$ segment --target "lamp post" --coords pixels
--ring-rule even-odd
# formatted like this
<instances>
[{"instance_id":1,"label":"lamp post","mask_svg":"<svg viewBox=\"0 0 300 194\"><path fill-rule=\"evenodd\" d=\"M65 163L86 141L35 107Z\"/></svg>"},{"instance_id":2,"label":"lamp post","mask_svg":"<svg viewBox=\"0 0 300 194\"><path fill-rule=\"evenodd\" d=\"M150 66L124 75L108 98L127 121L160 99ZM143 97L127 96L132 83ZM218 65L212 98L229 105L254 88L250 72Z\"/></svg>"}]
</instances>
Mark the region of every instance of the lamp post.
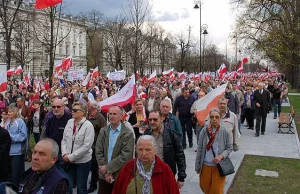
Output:
<instances>
[{"instance_id":1,"label":"lamp post","mask_svg":"<svg viewBox=\"0 0 300 194\"><path fill-rule=\"evenodd\" d=\"M204 37L203 42L203 64L205 67L205 36L209 33L207 32L208 26L207 24L203 24L201 27L201 30L203 30L203 33L202 33Z\"/></svg>"},{"instance_id":2,"label":"lamp post","mask_svg":"<svg viewBox=\"0 0 300 194\"><path fill-rule=\"evenodd\" d=\"M238 53L237 47L238 39L237 34L236 32L233 38L235 38L236 42L235 43L235 60L237 66L237 51Z\"/></svg>"},{"instance_id":3,"label":"lamp post","mask_svg":"<svg viewBox=\"0 0 300 194\"><path fill-rule=\"evenodd\" d=\"M200 50L199 55L199 72L203 71L202 70L201 57L201 32L202 34L201 25L201 0L194 0L195 5L194 8L195 9L199 9L200 11L200 16L199 14L200 18L200 35L199 40L200 38L199 47Z\"/></svg>"}]
</instances>

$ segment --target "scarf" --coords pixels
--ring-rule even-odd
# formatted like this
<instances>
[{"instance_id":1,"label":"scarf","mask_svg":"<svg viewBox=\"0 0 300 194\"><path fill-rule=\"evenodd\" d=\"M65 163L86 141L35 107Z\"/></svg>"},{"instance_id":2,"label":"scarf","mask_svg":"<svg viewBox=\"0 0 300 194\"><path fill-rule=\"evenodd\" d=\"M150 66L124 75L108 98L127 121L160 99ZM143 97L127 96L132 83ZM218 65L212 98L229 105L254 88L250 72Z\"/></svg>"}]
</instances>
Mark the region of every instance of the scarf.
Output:
<instances>
[{"instance_id":1,"label":"scarf","mask_svg":"<svg viewBox=\"0 0 300 194\"><path fill-rule=\"evenodd\" d=\"M212 132L212 128L213 130L211 123L207 128L207 132L209 137L209 141L207 145L206 146L206 150L209 151L213 143L217 133L220 127L220 126L219 124L216 128L216 131L214 132Z\"/></svg>"},{"instance_id":2,"label":"scarf","mask_svg":"<svg viewBox=\"0 0 300 194\"><path fill-rule=\"evenodd\" d=\"M137 168L139 173L141 177L142 178L143 178L145 182L143 186L141 194L150 194L150 182L151 178L155 163L155 159L154 159L150 168L150 171L149 172L145 172L144 167L142 163L138 158L137 160Z\"/></svg>"}]
</instances>

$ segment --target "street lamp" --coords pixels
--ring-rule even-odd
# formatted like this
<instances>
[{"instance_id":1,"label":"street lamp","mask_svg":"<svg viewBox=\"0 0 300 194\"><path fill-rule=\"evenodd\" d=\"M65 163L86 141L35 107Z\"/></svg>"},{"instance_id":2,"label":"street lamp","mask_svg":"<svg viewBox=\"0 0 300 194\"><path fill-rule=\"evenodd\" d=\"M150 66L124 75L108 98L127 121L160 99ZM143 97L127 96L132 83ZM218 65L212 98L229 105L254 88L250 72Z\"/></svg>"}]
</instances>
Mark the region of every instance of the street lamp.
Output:
<instances>
[{"instance_id":1,"label":"street lamp","mask_svg":"<svg viewBox=\"0 0 300 194\"><path fill-rule=\"evenodd\" d=\"M237 33L232 37L236 40L235 47L235 60L237 66L237 51L238 53L237 46L238 40Z\"/></svg>"},{"instance_id":2,"label":"street lamp","mask_svg":"<svg viewBox=\"0 0 300 194\"><path fill-rule=\"evenodd\" d=\"M209 33L207 32L208 26L207 24L203 24L201 27L201 30L203 30L203 33L202 33L204 37L203 42L203 64L205 67L205 36Z\"/></svg>"},{"instance_id":3,"label":"street lamp","mask_svg":"<svg viewBox=\"0 0 300 194\"><path fill-rule=\"evenodd\" d=\"M200 16L199 14L200 18L200 35L199 39L200 37L199 48L200 49L199 56L199 71L200 73L202 69L201 58L201 32L202 34L201 25L201 0L194 0L195 5L194 8L195 9L199 9L200 11Z\"/></svg>"}]
</instances>

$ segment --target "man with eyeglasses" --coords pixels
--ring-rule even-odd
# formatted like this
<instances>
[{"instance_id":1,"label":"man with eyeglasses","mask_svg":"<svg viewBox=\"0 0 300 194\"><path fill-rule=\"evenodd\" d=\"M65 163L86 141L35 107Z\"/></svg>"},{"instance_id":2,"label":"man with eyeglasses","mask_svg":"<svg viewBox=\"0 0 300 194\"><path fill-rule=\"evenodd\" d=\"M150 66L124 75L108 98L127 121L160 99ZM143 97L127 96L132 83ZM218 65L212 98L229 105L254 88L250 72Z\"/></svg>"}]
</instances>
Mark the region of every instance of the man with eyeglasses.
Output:
<instances>
[{"instance_id":1,"label":"man with eyeglasses","mask_svg":"<svg viewBox=\"0 0 300 194\"><path fill-rule=\"evenodd\" d=\"M163 123L163 118L161 112L157 111L151 111L148 120L150 124L150 128L147 129L144 133L144 135L150 135L154 137L156 141L157 149L157 156L163 161L168 164L172 171L175 177L176 173L178 176L177 184L179 189L183 188L184 182L185 177L186 179L186 165L185 156L178 133L173 130L165 130Z\"/></svg>"},{"instance_id":2,"label":"man with eyeglasses","mask_svg":"<svg viewBox=\"0 0 300 194\"><path fill-rule=\"evenodd\" d=\"M63 163L63 160L61 156L61 142L63 138L63 133L66 125L69 119L73 118L72 117L70 113L66 113L64 109L65 107L64 103L62 99L54 99L52 103L52 111L54 116L53 116L48 120L46 124L45 137L53 139L58 145L59 146L59 150L58 159L55 164L56 167L61 171L63 171L62 168L61 164Z\"/></svg>"}]
</instances>

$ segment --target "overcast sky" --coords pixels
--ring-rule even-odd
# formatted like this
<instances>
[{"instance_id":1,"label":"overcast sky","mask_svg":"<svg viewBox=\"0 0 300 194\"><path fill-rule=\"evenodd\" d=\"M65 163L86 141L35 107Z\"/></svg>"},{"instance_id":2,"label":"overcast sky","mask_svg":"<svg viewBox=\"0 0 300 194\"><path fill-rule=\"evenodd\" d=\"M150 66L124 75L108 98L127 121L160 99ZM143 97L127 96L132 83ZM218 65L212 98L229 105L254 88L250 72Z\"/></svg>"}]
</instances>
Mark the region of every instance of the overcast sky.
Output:
<instances>
[{"instance_id":1,"label":"overcast sky","mask_svg":"<svg viewBox=\"0 0 300 194\"><path fill-rule=\"evenodd\" d=\"M152 13L155 21L156 21L168 32L172 34L178 34L182 31L187 33L188 27L192 26L192 34L195 39L199 41L200 27L200 13L199 9L194 9L194 0L149 0L152 8ZM207 24L208 28L207 30L209 34L206 37L206 41L217 45L221 53L225 54L226 42L228 46L228 55L234 56L235 50L235 46L228 37L233 28L234 22L234 13L229 4L229 0L202 0L201 13L202 11L202 24ZM88 12L89 10L96 9L103 13L105 16L112 17L117 15L127 8L128 0L64 0L64 4L68 7L69 11L75 14L82 12Z\"/></svg>"}]
</instances>

